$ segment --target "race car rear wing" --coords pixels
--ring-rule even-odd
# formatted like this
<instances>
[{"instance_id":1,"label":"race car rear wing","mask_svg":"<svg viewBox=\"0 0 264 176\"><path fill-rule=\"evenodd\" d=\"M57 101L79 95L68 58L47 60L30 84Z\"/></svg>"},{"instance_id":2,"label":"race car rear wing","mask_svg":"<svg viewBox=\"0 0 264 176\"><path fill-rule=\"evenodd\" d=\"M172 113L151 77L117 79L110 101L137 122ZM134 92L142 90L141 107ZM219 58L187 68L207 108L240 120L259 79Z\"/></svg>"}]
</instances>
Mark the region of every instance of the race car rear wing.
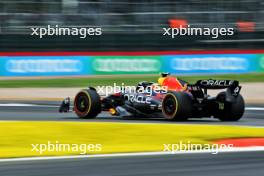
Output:
<instances>
[{"instance_id":1,"label":"race car rear wing","mask_svg":"<svg viewBox=\"0 0 264 176\"><path fill-rule=\"evenodd\" d=\"M190 85L190 86L192 90L195 86L197 89L197 87L205 90L206 93L207 91L207 89L228 89L232 95L236 96L240 93L241 87L239 84L239 81L235 80L217 80L210 79L206 80L198 80L194 85Z\"/></svg>"},{"instance_id":2,"label":"race car rear wing","mask_svg":"<svg viewBox=\"0 0 264 176\"><path fill-rule=\"evenodd\" d=\"M235 80L214 80L211 79L207 80L198 80L196 83L196 85L200 86L201 88L212 89L222 89L230 87L235 87L239 86L239 82Z\"/></svg>"}]
</instances>

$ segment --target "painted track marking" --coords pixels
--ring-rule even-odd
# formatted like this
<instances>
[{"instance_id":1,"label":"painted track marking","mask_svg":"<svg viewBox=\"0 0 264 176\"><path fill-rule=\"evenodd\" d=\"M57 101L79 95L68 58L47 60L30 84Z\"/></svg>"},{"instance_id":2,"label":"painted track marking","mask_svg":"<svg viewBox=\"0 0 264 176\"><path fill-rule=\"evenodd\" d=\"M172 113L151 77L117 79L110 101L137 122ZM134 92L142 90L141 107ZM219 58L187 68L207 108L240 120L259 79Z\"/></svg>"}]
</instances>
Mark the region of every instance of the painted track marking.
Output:
<instances>
[{"instance_id":1,"label":"painted track marking","mask_svg":"<svg viewBox=\"0 0 264 176\"><path fill-rule=\"evenodd\" d=\"M45 107L43 108L48 107L60 107L57 105L44 105L34 104L18 103L2 103L1 102L0 107ZM246 107L245 110L249 110L260 111L264 111L264 107Z\"/></svg>"},{"instance_id":2,"label":"painted track marking","mask_svg":"<svg viewBox=\"0 0 264 176\"><path fill-rule=\"evenodd\" d=\"M172 153L173 152L161 152L163 151L157 152L148 152L130 153L126 153L106 154L86 155L80 155L60 156L40 157L32 157L16 158L0 159L0 162L10 162L27 161L46 160L51 160L68 159L72 159L91 158L101 158L116 157L145 156L165 155L173 155L192 154L211 154L212 152L213 151L205 150L200 150L196 151L176 151ZM238 152L251 152L264 151L264 146L259 146L254 147L238 147L226 149L219 149L219 154L224 153L233 152L231 153Z\"/></svg>"}]
</instances>

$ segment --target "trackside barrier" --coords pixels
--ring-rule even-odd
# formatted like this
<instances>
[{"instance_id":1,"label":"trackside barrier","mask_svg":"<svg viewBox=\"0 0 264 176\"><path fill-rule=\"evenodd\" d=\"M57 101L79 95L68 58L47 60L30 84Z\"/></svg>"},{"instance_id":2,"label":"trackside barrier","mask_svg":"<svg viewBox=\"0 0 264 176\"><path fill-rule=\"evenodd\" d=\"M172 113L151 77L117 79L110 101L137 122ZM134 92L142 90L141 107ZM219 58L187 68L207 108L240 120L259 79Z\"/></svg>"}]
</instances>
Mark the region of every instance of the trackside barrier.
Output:
<instances>
[{"instance_id":1,"label":"trackside barrier","mask_svg":"<svg viewBox=\"0 0 264 176\"><path fill-rule=\"evenodd\" d=\"M19 56L0 56L0 76L63 76L86 75L129 74L150 74L162 72L170 72L174 74L224 74L260 72L264 72L264 54L174 54L152 55L116 55L105 55L101 56L83 55L79 56L73 55L66 55L58 56L58 52L56 56L42 55L27 56L23 55Z\"/></svg>"},{"instance_id":2,"label":"trackside barrier","mask_svg":"<svg viewBox=\"0 0 264 176\"><path fill-rule=\"evenodd\" d=\"M83 75L87 75L91 74L89 65L91 60L88 56L12 56L10 57L0 57L0 75L3 76L64 76Z\"/></svg>"},{"instance_id":3,"label":"trackside barrier","mask_svg":"<svg viewBox=\"0 0 264 176\"><path fill-rule=\"evenodd\" d=\"M264 54L259 54L257 58L258 58L257 61L257 71L262 72L264 72Z\"/></svg>"},{"instance_id":4,"label":"trackside barrier","mask_svg":"<svg viewBox=\"0 0 264 176\"><path fill-rule=\"evenodd\" d=\"M163 56L163 67L166 71L177 74L210 74L214 73L218 74L233 73L248 73L257 71L258 60L257 55L253 54L221 54L215 55L208 54L210 55L177 55Z\"/></svg>"}]
</instances>

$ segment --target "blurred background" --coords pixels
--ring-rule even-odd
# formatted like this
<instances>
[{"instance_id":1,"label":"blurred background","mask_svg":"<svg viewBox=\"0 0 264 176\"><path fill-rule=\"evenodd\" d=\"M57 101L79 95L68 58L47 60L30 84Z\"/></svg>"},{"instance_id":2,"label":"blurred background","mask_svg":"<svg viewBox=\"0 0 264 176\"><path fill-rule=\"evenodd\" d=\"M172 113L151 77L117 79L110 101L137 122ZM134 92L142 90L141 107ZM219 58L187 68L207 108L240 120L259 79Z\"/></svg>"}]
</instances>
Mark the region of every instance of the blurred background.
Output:
<instances>
[{"instance_id":1,"label":"blurred background","mask_svg":"<svg viewBox=\"0 0 264 176\"><path fill-rule=\"evenodd\" d=\"M154 0L64 0L0 0L0 51L63 51L130 51L185 50L232 49L257 49L262 47L264 43L264 0ZM47 37L40 39L34 36L30 36L31 32L31 27L45 27L48 25L56 25L70 27L101 27L103 30L103 36L89 37L85 39L81 39L75 36L59 37ZM179 23L191 25L193 27L201 27L218 28L223 27L227 28L231 27L235 29L235 35L213 39L209 36L183 36L172 39L162 36L162 27L172 27Z\"/></svg>"},{"instance_id":2,"label":"blurred background","mask_svg":"<svg viewBox=\"0 0 264 176\"><path fill-rule=\"evenodd\" d=\"M40 144L50 139L57 139L61 142L79 142L88 143L92 141L107 142L120 152L125 151L127 145L140 151L137 147L147 146L141 151L149 151L151 146L164 144L163 139L175 141L194 138L194 140L212 140L225 138L252 137L263 137L264 89L264 0L88 0L0 0L0 122L0 128L4 133L0 133L0 157L8 157L31 156L29 144ZM169 72L186 81L193 83L200 79L219 79L238 80L242 86L242 94L246 103L246 111L242 121L221 123L221 127L213 128L205 126L200 129L199 124L214 125L219 124L218 119L190 120L192 124L197 124L197 129L192 126L178 126L172 130L166 127L169 132L164 132L160 125L154 125L158 129L148 127L148 122L143 119L117 119L104 112L98 116L98 122L103 123L123 121L128 122L145 123L130 131L127 126L123 128L117 122L117 128L113 129L113 124L99 128L93 123L90 125L96 127L84 126L80 121L80 126L76 125L77 118L74 113L64 114L58 114L58 107L65 96L73 99L78 91L88 87L123 85L136 85L141 81L157 82L160 72ZM209 170L214 173L230 170L230 158L238 163L232 163L233 172L228 171L229 175L241 175L251 167L254 174L243 175L261 175L263 164L263 158L258 154L239 159L235 156L218 160ZM31 28L42 27L47 28L48 25L63 27L102 27L103 34L99 36L92 36L82 39L78 36L46 36L41 39L37 36L32 36ZM179 25L204 28L234 28L234 36L221 36L215 40L210 36L178 36L173 39L167 36L163 36L163 28L173 28ZM85 164L80 164L86 168L81 169L69 163L57 165L51 163L52 169L42 166L30 169L24 164L20 167L27 176L29 171L34 175L49 173L60 173L64 175L70 174L69 170L91 173L104 165L97 166L93 164L92 170ZM172 160L165 161L156 159L155 169L141 166L142 162L150 164L141 158L140 162L132 161L148 171L134 170L130 171L125 167L125 175L135 172L151 175L151 171L165 175L174 174L173 170L185 172L177 168ZM183 167L188 173L194 169L193 163L188 162L195 157L177 163L188 163L188 167ZM46 126L36 125L51 120L60 122L67 121L73 121L71 125L56 123L51 122ZM203 174L208 174L208 161L205 157L206 162L202 165L207 167L197 167ZM246 129L232 128L236 125L247 126ZM149 123L163 123L162 119L154 120ZM164 137L157 137L156 133L163 131ZM130 165L122 160L117 161L125 166ZM157 166L161 162L164 171ZM248 128L248 126L258 126L259 128ZM13 171L18 175L17 166ZM112 167L113 162L105 165ZM225 131L223 125L229 125ZM56 172L62 166L62 172ZM31 126L29 121L35 121ZM141 130L150 129L150 132ZM249 141L250 145L256 145ZM126 150L130 152L136 150Z\"/></svg>"},{"instance_id":3,"label":"blurred background","mask_svg":"<svg viewBox=\"0 0 264 176\"><path fill-rule=\"evenodd\" d=\"M103 143L105 153L161 151L163 144L177 144L181 141L196 143L220 143L219 139L242 139L241 144L248 146L264 146L264 116L264 0L0 0L0 140L0 158L16 158L18 162L0 163L0 175L56 175L113 175L222 175L226 173L231 176L252 175L263 175L263 151L247 153L225 154L221 156L190 154L172 158L163 156L144 156L129 158L124 157L107 159L102 157L95 160L67 161L63 159L44 162L19 160L18 157L53 155L71 155L79 153L46 153L40 155L31 151L32 144L44 144L48 141L73 144ZM160 72L168 72L190 83L194 83L200 79L238 80L242 86L241 92L246 102L245 116L238 122L221 122L217 119L191 119L187 122L169 122L164 119L147 119L143 117L115 117L106 112L100 113L97 119L78 119L74 112L66 113L58 113L59 106L65 97L69 97L73 100L77 92L90 86L95 87L99 92L99 86L133 86L142 81L157 82ZM46 36L41 39L37 36L31 36L31 28L46 27L49 25L63 27L100 27L104 33L100 36L92 36L82 39L78 36ZM210 36L178 36L173 39L163 35L163 28L173 28L179 25L206 28L234 28L234 36L224 36L214 39ZM217 91L207 92L211 95L216 95Z\"/></svg>"}]
</instances>

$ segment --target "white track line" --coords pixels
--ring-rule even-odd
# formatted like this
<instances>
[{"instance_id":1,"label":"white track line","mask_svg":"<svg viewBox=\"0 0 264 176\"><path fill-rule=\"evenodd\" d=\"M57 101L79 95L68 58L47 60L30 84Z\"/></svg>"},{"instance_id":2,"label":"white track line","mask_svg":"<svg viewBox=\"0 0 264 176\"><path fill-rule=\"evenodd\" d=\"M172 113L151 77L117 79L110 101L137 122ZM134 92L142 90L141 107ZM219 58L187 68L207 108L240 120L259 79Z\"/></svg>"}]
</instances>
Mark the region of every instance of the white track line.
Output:
<instances>
[{"instance_id":1,"label":"white track line","mask_svg":"<svg viewBox=\"0 0 264 176\"><path fill-rule=\"evenodd\" d=\"M194 154L212 154L213 151L205 150L200 150L198 151L178 151L171 153L173 152L149 152L129 153L123 153L109 154L105 154L85 155L78 155L64 156L60 156L40 157L30 157L18 158L0 159L0 162L8 162L27 161L46 160L53 160L68 159L72 159L91 158L100 158L117 157L121 157L140 156L150 156L165 155ZM261 146L257 147L237 147L229 149L219 149L219 153L217 154L232 152L251 152L264 151L264 146Z\"/></svg>"},{"instance_id":2,"label":"white track line","mask_svg":"<svg viewBox=\"0 0 264 176\"><path fill-rule=\"evenodd\" d=\"M5 104L0 104L0 107L60 107L56 105L45 105L31 104L16 103L7 103Z\"/></svg>"},{"instance_id":3,"label":"white track line","mask_svg":"<svg viewBox=\"0 0 264 176\"><path fill-rule=\"evenodd\" d=\"M245 110L251 110L260 111L264 111L264 107L246 107Z\"/></svg>"},{"instance_id":4,"label":"white track line","mask_svg":"<svg viewBox=\"0 0 264 176\"><path fill-rule=\"evenodd\" d=\"M2 103L1 102L0 107L60 107L57 105L42 105L34 104L14 103ZM260 111L264 111L264 107L246 107L245 110L251 110Z\"/></svg>"}]
</instances>

